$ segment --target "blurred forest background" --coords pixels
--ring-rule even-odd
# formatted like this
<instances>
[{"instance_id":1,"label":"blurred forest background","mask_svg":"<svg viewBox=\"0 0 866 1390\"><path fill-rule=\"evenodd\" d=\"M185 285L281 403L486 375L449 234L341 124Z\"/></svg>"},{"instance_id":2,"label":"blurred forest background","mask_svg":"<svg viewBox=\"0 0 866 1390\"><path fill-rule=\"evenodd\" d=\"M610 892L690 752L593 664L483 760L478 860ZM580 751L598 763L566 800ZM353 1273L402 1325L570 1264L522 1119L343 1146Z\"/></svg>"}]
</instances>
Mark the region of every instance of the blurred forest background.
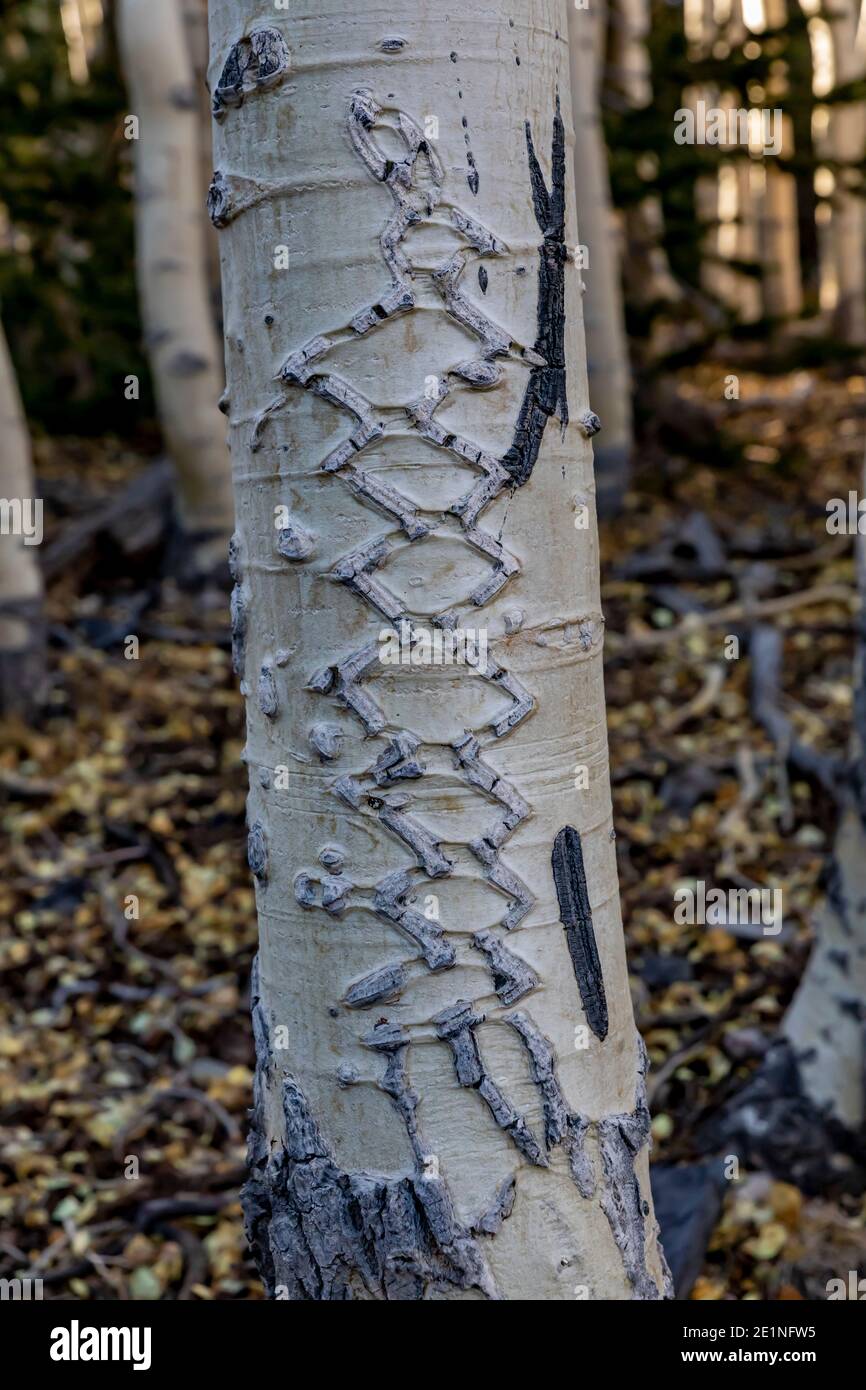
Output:
<instances>
[{"instance_id":1,"label":"blurred forest background","mask_svg":"<svg viewBox=\"0 0 866 1390\"><path fill-rule=\"evenodd\" d=\"M827 533L827 500L861 487L866 399L866 60L855 0L590 0L600 36L580 100L601 110L612 208L578 208L590 329L591 398L603 421L596 464L608 514L602 533L608 709L620 873L637 1019L648 1045L659 1212L684 1296L702 1299L824 1299L829 1278L866 1267L864 1131L813 1136L808 1115L781 1112L774 1145L717 1125L762 1073L812 949L816 917L833 885L833 848L852 726L858 602L853 537ZM226 592L217 578L179 576L160 425L135 280L134 143L124 135L130 103L110 0L5 0L0 20L0 309L26 414L45 517L45 688L1 725L0 946L0 1276L41 1276L48 1298L233 1299L263 1296L245 1247L238 1199L252 1074L248 981L257 928L244 841L243 711L231 665ZM699 878L728 887L781 887L786 911L780 934L674 923L673 891ZM675 113L700 101L722 108L779 107L784 111L782 152L766 157L757 145L676 144ZM616 229L613 297L592 282L598 225ZM739 1179L720 1178L718 1154L739 1154ZM866 999L845 1002L863 1036ZM611 371L626 386L605 410ZM130 896L148 904L140 919L124 914ZM125 658L128 634L139 636L139 660ZM740 659L727 659L728 636L740 638ZM189 33L203 8L188 0Z\"/></svg>"}]
</instances>

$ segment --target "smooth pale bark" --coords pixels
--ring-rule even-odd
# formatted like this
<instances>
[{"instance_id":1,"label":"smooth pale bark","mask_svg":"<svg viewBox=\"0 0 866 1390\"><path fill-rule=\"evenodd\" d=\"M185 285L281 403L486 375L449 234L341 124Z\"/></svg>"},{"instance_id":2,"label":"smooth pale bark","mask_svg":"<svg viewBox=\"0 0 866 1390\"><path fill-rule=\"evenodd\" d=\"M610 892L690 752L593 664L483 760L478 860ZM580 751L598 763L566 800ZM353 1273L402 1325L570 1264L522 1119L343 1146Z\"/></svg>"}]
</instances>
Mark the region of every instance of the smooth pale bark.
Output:
<instances>
[{"instance_id":1,"label":"smooth pale bark","mask_svg":"<svg viewBox=\"0 0 866 1390\"><path fill-rule=\"evenodd\" d=\"M611 74L632 107L643 108L652 102L652 81L650 60L646 44L651 22L649 0L610 0L613 19L609 46Z\"/></svg>"},{"instance_id":2,"label":"smooth pale bark","mask_svg":"<svg viewBox=\"0 0 866 1390\"><path fill-rule=\"evenodd\" d=\"M83 84L88 81L93 60L99 50L104 37L104 12L102 0L60 0L60 17L66 43L70 75L75 82Z\"/></svg>"},{"instance_id":3,"label":"smooth pale bark","mask_svg":"<svg viewBox=\"0 0 866 1390\"><path fill-rule=\"evenodd\" d=\"M482 12L431 0L422 7L325 0L264 18L253 0L213 0L210 9L216 171L210 206L221 231L230 438L238 516L233 607L236 657L247 699L250 863L256 878L261 953L252 991L258 1063L245 1207L249 1234L269 1291L295 1299L656 1298L666 1287L646 1169L649 1127L623 947L608 776L596 535L578 271L563 259L575 242L566 10L561 0L486 1ZM457 665L386 666L379 641L404 617L418 642L454 622L489 638L485 673ZM580 832L589 906L583 900L574 833ZM552 878L555 840L561 900Z\"/></svg>"},{"instance_id":4,"label":"smooth pale bark","mask_svg":"<svg viewBox=\"0 0 866 1390\"><path fill-rule=\"evenodd\" d=\"M210 94L207 85L207 71L209 58L208 7L207 0L181 0L187 48L192 69L194 89L199 110L200 162L200 178L196 194L200 215L199 222L204 242L207 287L212 313L220 339L222 334L221 292L218 242L215 230L205 212L206 202L213 171Z\"/></svg>"},{"instance_id":5,"label":"smooth pale bark","mask_svg":"<svg viewBox=\"0 0 866 1390\"><path fill-rule=\"evenodd\" d=\"M3 530L7 533L0 533L0 712L27 712L36 704L43 669L42 580L37 558L37 545L26 544L23 534L15 534L4 504ZM23 508L23 516L36 517L31 505L36 502L30 442L14 370L3 330L0 324L0 494L3 503Z\"/></svg>"},{"instance_id":6,"label":"smooth pale bark","mask_svg":"<svg viewBox=\"0 0 866 1390\"><path fill-rule=\"evenodd\" d=\"M833 328L843 341L853 345L866 343L866 204L862 192L862 173L842 166L837 172L830 227L830 236L837 295ZM866 47L859 19L860 5L853 0L834 0L828 19L832 34L835 87L863 80L866 75ZM859 101L831 107L828 141L830 157L841 166L861 164L866 154L866 103Z\"/></svg>"},{"instance_id":7,"label":"smooth pale bark","mask_svg":"<svg viewBox=\"0 0 866 1390\"><path fill-rule=\"evenodd\" d=\"M219 348L207 286L203 232L200 116L184 29L181 0L120 0L118 11L118 36L134 114L140 121L140 137L135 143L137 272L146 343L154 379L160 421L177 474L177 510L181 529L190 539L194 552L194 568L207 570L220 564L233 524L233 505L224 425L217 406L223 387Z\"/></svg>"},{"instance_id":8,"label":"smooth pale bark","mask_svg":"<svg viewBox=\"0 0 866 1390\"><path fill-rule=\"evenodd\" d=\"M581 246L587 247L588 263L581 272L585 289L583 308L591 402L602 423L602 432L593 443L599 510L613 512L620 508L630 475L632 440L631 380L620 278L620 231L613 214L600 105L607 12L605 3L590 10L578 10L569 2L568 13L572 104L575 136L574 151L574 185L577 201L578 235Z\"/></svg>"}]
</instances>

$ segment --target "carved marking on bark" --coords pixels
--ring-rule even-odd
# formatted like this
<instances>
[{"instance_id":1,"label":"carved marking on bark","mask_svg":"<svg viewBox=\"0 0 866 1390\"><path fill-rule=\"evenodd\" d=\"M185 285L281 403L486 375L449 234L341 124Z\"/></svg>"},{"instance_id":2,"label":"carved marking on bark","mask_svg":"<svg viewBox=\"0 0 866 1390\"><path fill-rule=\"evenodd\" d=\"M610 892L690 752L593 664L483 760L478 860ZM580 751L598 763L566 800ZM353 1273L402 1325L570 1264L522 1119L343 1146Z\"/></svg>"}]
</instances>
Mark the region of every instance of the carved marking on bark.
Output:
<instances>
[{"instance_id":1,"label":"carved marking on bark","mask_svg":"<svg viewBox=\"0 0 866 1390\"><path fill-rule=\"evenodd\" d=\"M406 622L414 634L422 620L386 587L382 576L395 552L435 534L458 535L490 562L490 574L454 608L432 620L440 628L455 628L463 603L482 608L519 572L519 560L478 524L483 510L505 490L526 483L537 459L548 417L567 423L564 350L564 136L558 102L554 119L551 188L548 193L526 126L533 204L544 238L540 253L538 331L534 348L519 345L463 293L462 276L470 257L502 256L508 249L493 233L444 198L444 168L415 121L403 111L387 112L406 146L402 159L385 156L373 133L385 110L368 91L356 91L349 104L349 138L372 177L387 187L394 207L379 240L390 283L375 302L359 309L345 326L317 335L289 354L277 374L280 391L255 420L250 448L260 447L266 423L296 389L309 390L352 419L351 432L319 465L369 506L399 523L404 537L378 536L335 561L330 577L391 623ZM283 1281L297 1298L352 1298L359 1282L384 1298L417 1298L447 1282L498 1296L472 1235L495 1233L512 1210L516 1188L513 1176L501 1184L491 1204L468 1229L458 1225L444 1181L427 1173L429 1158L417 1127L418 1098L408 1079L409 1033L385 1020L362 1039L387 1060L379 1084L400 1114L412 1147L417 1172L408 1178L339 1171L294 1079L284 1080L285 1145L273 1155L251 1134L251 1179L244 1198L248 1224L266 1280ZM297 900L304 907L338 916L350 903L374 912L411 941L426 969L439 972L455 965L458 953L442 926L411 907L411 897L425 880L449 877L456 865L400 789L428 775L417 734L394 726L362 684L380 670L379 644L371 642L310 675L308 688L351 709L369 736L387 735L369 768L337 776L332 793L362 815L372 816L412 852L416 866L394 870L366 890L342 871L342 858L319 856L325 873L300 868L293 881ZM563 1145L578 1192L590 1199L598 1186L586 1135L595 1127L603 1173L602 1204L637 1296L658 1297L636 1245L644 1218L634 1180L633 1159L645 1140L644 1105L631 1116L611 1116L594 1125L568 1108L556 1075L554 1049L526 1013L493 1015L516 1030L544 1111L544 1145L486 1070L475 1033L486 1015L462 999L434 1016L435 1035L449 1046L459 1086L477 1092L495 1122L529 1163L547 1168L549 1148ZM424 273L448 314L479 340L478 354L441 372L434 390L401 410L381 407L323 365L331 349L375 331L382 321L415 308L414 279ZM496 929L477 931L470 943L486 957L498 1000L507 1007L539 986L535 974L499 934L517 926L535 904L531 892L499 857L504 844L533 813L518 791L483 760L476 731L468 730L451 745L458 776L478 797L497 804L495 818L468 844L489 883L510 900ZM410 500L360 467L358 457L407 421L420 437L482 476L444 515L424 517ZM554 847L554 876L568 943L588 1020L599 1038L607 1034L607 1016L578 837L567 827ZM436 422L436 410L458 390L496 390L504 356L529 368L530 375L510 451L501 459ZM403 246L409 229L444 216L468 245L431 271L412 264ZM391 961L342 987L342 1006L359 1010L399 996L410 975L403 961ZM492 683L510 702L489 726L497 738L506 737L534 708L533 697L512 674L491 660L478 677ZM340 727L316 722L309 739L323 761L341 757ZM259 1023L257 1079L272 1066ZM357 1070L344 1064L337 1072L341 1087L360 1081Z\"/></svg>"},{"instance_id":2,"label":"carved marking on bark","mask_svg":"<svg viewBox=\"0 0 866 1390\"><path fill-rule=\"evenodd\" d=\"M461 1000L441 1012L432 1019L439 1038L448 1042L451 1048L458 1082L463 1087L476 1090L484 1101L498 1126L503 1129L524 1157L535 1166L547 1167L547 1160L535 1136L525 1120L504 1096L485 1068L475 1036L475 1028L485 1021L485 1015L476 1012L470 1003Z\"/></svg>"},{"instance_id":3,"label":"carved marking on bark","mask_svg":"<svg viewBox=\"0 0 866 1390\"><path fill-rule=\"evenodd\" d=\"M364 1042L387 1057L381 1086L401 1115L418 1161L415 1174L393 1177L341 1170L331 1156L301 1089L291 1075L283 1079L284 1144L272 1153L264 1131L264 1097L274 1072L266 1018L259 994L257 963L252 978L253 1025L257 1056L253 1120L248 1143L249 1177L242 1194L246 1232L270 1297L283 1285L293 1301L345 1301L366 1293L390 1301L417 1301L432 1291L451 1288L477 1289L492 1300L500 1297L475 1234L493 1234L510 1212L509 1193L500 1188L491 1207L468 1230L458 1222L444 1179L426 1171L423 1144L414 1115L418 1102L406 1072L406 1041L399 1028L387 1026L368 1035Z\"/></svg>"},{"instance_id":4,"label":"carved marking on bark","mask_svg":"<svg viewBox=\"0 0 866 1390\"><path fill-rule=\"evenodd\" d=\"M559 832L554 843L552 858L553 876L570 956L587 1020L594 1034L602 1040L606 1037L608 1029L608 1013L601 967L597 949L587 888L580 835L568 825Z\"/></svg>"},{"instance_id":5,"label":"carved marking on bark","mask_svg":"<svg viewBox=\"0 0 866 1390\"><path fill-rule=\"evenodd\" d=\"M562 1143L566 1147L573 1179L583 1197L591 1199L596 1189L596 1181L592 1163L584 1142L591 1125L586 1118L568 1109L556 1075L555 1054L552 1045L525 1012L518 1011L504 1018L520 1036L527 1052L533 1079L541 1094L545 1120L545 1142L548 1149Z\"/></svg>"},{"instance_id":6,"label":"carved marking on bark","mask_svg":"<svg viewBox=\"0 0 866 1390\"><path fill-rule=\"evenodd\" d=\"M557 94L551 156L551 186L548 192L534 148L530 122L525 126L534 212L544 239L539 251L538 296L538 330L534 348L542 362L532 369L515 430L512 446L502 461L516 486L524 486L535 466L548 418L557 413L564 431L569 419L565 367L565 267L568 257L565 241L565 141L559 99Z\"/></svg>"},{"instance_id":7,"label":"carved marking on bark","mask_svg":"<svg viewBox=\"0 0 866 1390\"><path fill-rule=\"evenodd\" d=\"M622 1257L624 1266L636 1299L656 1300L662 1297L673 1297L671 1278L660 1246L659 1255L662 1265L664 1289L661 1293L646 1266L646 1234L645 1219L651 1209L642 1197L634 1168L636 1156L650 1138L651 1121L646 1098L647 1053L642 1039L638 1036L639 1063L634 1112L626 1114L609 1115L598 1122L596 1128L603 1173L601 1204Z\"/></svg>"}]
</instances>

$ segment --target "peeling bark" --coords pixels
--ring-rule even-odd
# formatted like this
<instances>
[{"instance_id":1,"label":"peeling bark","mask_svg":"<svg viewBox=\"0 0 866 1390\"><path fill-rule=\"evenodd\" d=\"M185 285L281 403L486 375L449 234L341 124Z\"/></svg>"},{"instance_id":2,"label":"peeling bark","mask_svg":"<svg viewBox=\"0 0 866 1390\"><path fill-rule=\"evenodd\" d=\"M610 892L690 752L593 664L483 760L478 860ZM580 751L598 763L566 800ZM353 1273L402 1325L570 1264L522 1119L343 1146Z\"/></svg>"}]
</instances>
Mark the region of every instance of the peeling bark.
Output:
<instances>
[{"instance_id":1,"label":"peeling bark","mask_svg":"<svg viewBox=\"0 0 866 1390\"><path fill-rule=\"evenodd\" d=\"M270 53L304 55L267 64L264 84L250 54L258 17L251 0L213 0L210 83L216 97L214 210L221 234L227 333L227 405L237 501L233 611L236 664L247 697L250 860L256 883L262 977L253 985L257 1067L245 1210L248 1230L268 1291L295 1299L571 1299L580 1283L596 1298L663 1297L667 1284L648 1203L647 1136L630 1128L638 1060L619 917L604 729L596 534L572 524L592 485L578 287L564 250L574 237L568 104L565 12L559 0L535 0L513 25L504 0L494 0L484 27L446 11L444 0L401 10L385 33L375 7L324 0L315 16L271 20ZM549 855L567 804L581 840L610 1026L576 1046L581 1018ZM385 663L381 643L404 626L415 644L480 625L488 638L486 665ZM615 1119L634 1141L628 1161L601 1162L604 1122ZM568 770L579 755L597 768L591 789L574 799ZM531 63L491 60L532 37ZM292 269L271 273L268 252L286 244ZM635 1181L645 1250L636 1251Z\"/></svg>"}]
</instances>

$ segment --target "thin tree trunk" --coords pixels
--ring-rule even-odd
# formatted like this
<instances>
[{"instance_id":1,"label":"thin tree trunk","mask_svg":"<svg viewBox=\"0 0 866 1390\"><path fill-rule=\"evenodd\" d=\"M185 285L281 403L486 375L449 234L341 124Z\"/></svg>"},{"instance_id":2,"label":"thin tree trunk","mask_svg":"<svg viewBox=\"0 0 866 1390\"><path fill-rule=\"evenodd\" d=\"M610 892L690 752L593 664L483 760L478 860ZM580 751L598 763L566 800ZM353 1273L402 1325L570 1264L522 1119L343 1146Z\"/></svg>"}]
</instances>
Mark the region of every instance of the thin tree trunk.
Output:
<instances>
[{"instance_id":1,"label":"thin tree trunk","mask_svg":"<svg viewBox=\"0 0 866 1390\"><path fill-rule=\"evenodd\" d=\"M245 1206L249 1235L270 1294L299 1300L660 1297L666 1285L648 1183L644 1057L631 1012L618 900L605 737L597 553L578 274L565 255L575 242L565 5L558 0L490 1L482 20L441 0L392 6L388 23L372 0L326 0L303 17L263 16L254 0L211 0L211 82L216 120L212 212L221 230L230 432L238 516L233 607L236 660L247 696L250 862L256 881L261 948L252 997L258 1063ZM436 663L432 644L455 629L489 641L486 661ZM415 666L386 663L398 628L415 643Z\"/></svg>"},{"instance_id":2,"label":"thin tree trunk","mask_svg":"<svg viewBox=\"0 0 866 1390\"><path fill-rule=\"evenodd\" d=\"M683 295L671 271L664 245L665 224L661 197L651 194L626 210L624 219L626 250L624 265L627 300L636 305L650 305L666 301L677 302ZM626 104L637 109L649 106L653 100L651 63L646 41L651 21L650 0L610 0L609 73L612 86Z\"/></svg>"},{"instance_id":3,"label":"thin tree trunk","mask_svg":"<svg viewBox=\"0 0 866 1390\"><path fill-rule=\"evenodd\" d=\"M218 239L214 228L205 212L207 194L212 178L213 166L210 98L207 86L207 74L209 51L207 0L181 0L187 48L192 68L194 90L199 111L200 178L196 195L201 215L199 221L203 238L207 288L213 318L217 326L218 338L222 336L221 290Z\"/></svg>"},{"instance_id":4,"label":"thin tree trunk","mask_svg":"<svg viewBox=\"0 0 866 1390\"><path fill-rule=\"evenodd\" d=\"M793 175L779 168L777 157L764 156L765 186L762 202L760 227L764 312L770 318L785 320L797 317L802 311L802 288L800 274L796 181ZM780 63L779 70L768 75L764 105L772 109L784 109L791 92L786 69ZM766 24L769 29L781 29L788 20L788 0L764 0ZM793 125L788 114L781 117L782 135L780 157L789 161L794 153Z\"/></svg>"},{"instance_id":5,"label":"thin tree trunk","mask_svg":"<svg viewBox=\"0 0 866 1390\"><path fill-rule=\"evenodd\" d=\"M802 312L802 288L800 279L796 181L792 175L780 169L772 157L764 159L765 183L761 221L761 236L764 312L769 318L791 320ZM782 155L789 158L792 153L792 126L789 118L782 117Z\"/></svg>"},{"instance_id":6,"label":"thin tree trunk","mask_svg":"<svg viewBox=\"0 0 866 1390\"><path fill-rule=\"evenodd\" d=\"M797 170L794 176L797 192L797 235L803 302L806 312L816 312L819 306L820 274L819 230L816 219L817 201L814 184L815 148L813 134L813 118L814 102L805 97L813 91L814 73L807 17L801 4L789 12L789 28L786 54L788 82L791 92L799 95L790 112L793 135L793 148L797 157Z\"/></svg>"},{"instance_id":7,"label":"thin tree trunk","mask_svg":"<svg viewBox=\"0 0 866 1390\"><path fill-rule=\"evenodd\" d=\"M234 522L224 423L217 408L223 385L218 344L207 287L202 221L200 116L184 29L181 0L120 0L118 18L119 38L133 110L140 123L139 139L135 142L137 266L143 320L162 427L177 474L178 520L193 550L195 570L208 570L219 566Z\"/></svg>"},{"instance_id":8,"label":"thin tree trunk","mask_svg":"<svg viewBox=\"0 0 866 1390\"><path fill-rule=\"evenodd\" d=\"M572 2L568 7L571 89L575 133L574 176L580 244L587 247L588 261L582 276L586 288L583 304L591 400L602 421L602 431L593 444L599 510L609 514L619 509L630 478L632 439L631 381L620 279L620 233L611 208L607 155L601 122L600 97L606 27L606 4L590 10L577 10Z\"/></svg>"},{"instance_id":9,"label":"thin tree trunk","mask_svg":"<svg viewBox=\"0 0 866 1390\"><path fill-rule=\"evenodd\" d=\"M866 537L856 536L857 571L860 599L854 673L854 712L847 773L839 785L840 815L827 876L827 896L816 916L814 945L796 992L782 1022L780 1033L753 1077L708 1125L701 1138L705 1148L727 1147L749 1166L768 1169L810 1191L824 1192L830 1187L846 1187L861 1192L866 1175ZM782 636L771 628L764 633L767 684L776 685L782 659ZM753 679L756 657L752 635Z\"/></svg>"},{"instance_id":10,"label":"thin tree trunk","mask_svg":"<svg viewBox=\"0 0 866 1390\"><path fill-rule=\"evenodd\" d=\"M861 164L866 154L866 103L858 101L831 108L828 148L832 159L842 167L837 170L830 231L837 295L834 329L844 342L854 345L866 343L866 204L862 191L862 172L845 166ZM859 24L860 5L854 0L834 0L828 18L832 34L835 87L839 87L866 77L866 53Z\"/></svg>"},{"instance_id":11,"label":"thin tree trunk","mask_svg":"<svg viewBox=\"0 0 866 1390\"><path fill-rule=\"evenodd\" d=\"M0 531L0 713L31 711L38 700L44 665L44 633L42 617L42 580L37 558L37 541L41 539L41 502L37 510L29 437L14 370L3 330L0 324L0 504L2 527Z\"/></svg>"},{"instance_id":12,"label":"thin tree trunk","mask_svg":"<svg viewBox=\"0 0 866 1390\"><path fill-rule=\"evenodd\" d=\"M847 783L843 789L841 816L835 840L827 897L816 924L816 940L804 975L783 1023L782 1035L795 1059L800 1093L815 1110L827 1117L838 1138L854 1136L861 1163L866 1169L866 540L858 535L855 541L860 602L854 677L854 712ZM862 484L866 490L866 468Z\"/></svg>"}]
</instances>

